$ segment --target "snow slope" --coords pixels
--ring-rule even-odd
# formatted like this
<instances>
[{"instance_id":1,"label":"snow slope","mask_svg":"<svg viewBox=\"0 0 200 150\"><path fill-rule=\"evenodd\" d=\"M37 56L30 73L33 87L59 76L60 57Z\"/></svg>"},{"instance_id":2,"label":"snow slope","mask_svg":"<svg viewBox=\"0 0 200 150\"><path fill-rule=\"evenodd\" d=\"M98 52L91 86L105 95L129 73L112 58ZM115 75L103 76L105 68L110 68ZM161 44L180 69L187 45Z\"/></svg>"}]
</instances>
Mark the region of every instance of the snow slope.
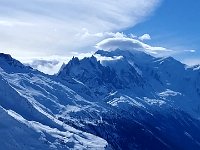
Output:
<instances>
[{"instance_id":1,"label":"snow slope","mask_svg":"<svg viewBox=\"0 0 200 150\"><path fill-rule=\"evenodd\" d=\"M77 111L86 111L83 109L87 109L87 105L93 105L85 100L73 91L70 89L52 80L48 76L24 66L16 60L12 59L9 55L1 54L0 57L0 61L5 63L0 63L0 112L1 110L0 121L0 149L17 150L26 149L105 149L108 147L108 143L104 140L96 136L76 129L58 120L56 116L64 113L69 114L70 112L69 107L73 112L73 109Z\"/></svg>"}]
</instances>

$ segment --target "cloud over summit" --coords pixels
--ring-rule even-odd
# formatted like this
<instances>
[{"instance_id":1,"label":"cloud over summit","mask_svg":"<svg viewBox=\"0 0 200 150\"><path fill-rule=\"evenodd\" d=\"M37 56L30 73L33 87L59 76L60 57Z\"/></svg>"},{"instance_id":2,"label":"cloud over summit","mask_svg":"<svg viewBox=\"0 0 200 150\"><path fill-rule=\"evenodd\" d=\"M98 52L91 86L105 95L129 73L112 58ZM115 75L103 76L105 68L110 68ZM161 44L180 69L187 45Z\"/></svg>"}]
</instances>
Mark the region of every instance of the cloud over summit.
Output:
<instances>
[{"instance_id":1,"label":"cloud over summit","mask_svg":"<svg viewBox=\"0 0 200 150\"><path fill-rule=\"evenodd\" d=\"M143 51L152 54L159 54L164 52L168 52L172 51L168 49L163 47L155 46L151 46L135 38L127 37L126 35L122 37L114 37L105 39L102 41L96 44L96 48L110 51L118 49L118 48L124 50L130 50L130 51L134 50Z\"/></svg>"}]
</instances>

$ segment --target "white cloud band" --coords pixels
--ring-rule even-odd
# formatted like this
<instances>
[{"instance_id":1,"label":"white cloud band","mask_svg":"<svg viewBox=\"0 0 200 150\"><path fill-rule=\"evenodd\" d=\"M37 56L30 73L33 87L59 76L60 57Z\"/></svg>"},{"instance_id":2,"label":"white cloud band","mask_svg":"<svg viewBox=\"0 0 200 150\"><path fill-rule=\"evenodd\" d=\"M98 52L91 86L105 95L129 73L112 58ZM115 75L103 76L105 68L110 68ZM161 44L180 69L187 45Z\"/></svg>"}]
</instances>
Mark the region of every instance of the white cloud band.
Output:
<instances>
[{"instance_id":1,"label":"white cloud band","mask_svg":"<svg viewBox=\"0 0 200 150\"><path fill-rule=\"evenodd\" d=\"M166 49L168 48L161 47L157 47L151 46L140 41L139 40L128 37L115 37L113 38L108 38L98 43L97 42L96 48L99 49L107 50L109 51L114 50L120 48L118 49L127 50L135 50L144 51L153 54L159 54L163 52L170 52L171 50Z\"/></svg>"}]
</instances>

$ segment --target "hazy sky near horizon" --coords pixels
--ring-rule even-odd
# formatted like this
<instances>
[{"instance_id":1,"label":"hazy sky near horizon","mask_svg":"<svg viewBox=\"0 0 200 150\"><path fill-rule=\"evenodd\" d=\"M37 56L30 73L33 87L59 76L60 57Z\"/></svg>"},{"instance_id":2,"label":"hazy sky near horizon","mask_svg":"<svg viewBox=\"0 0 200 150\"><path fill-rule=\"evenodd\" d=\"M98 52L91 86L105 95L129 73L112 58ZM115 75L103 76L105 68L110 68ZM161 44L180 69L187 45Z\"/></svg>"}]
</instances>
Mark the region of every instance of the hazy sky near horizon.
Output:
<instances>
[{"instance_id":1,"label":"hazy sky near horizon","mask_svg":"<svg viewBox=\"0 0 200 150\"><path fill-rule=\"evenodd\" d=\"M200 23L199 19L200 15L200 1L196 1L192 2L187 0L176 1L164 0L113 0L109 1L105 0L79 0L75 1L63 0L6 0L0 0L0 52L9 53L14 57L26 61L33 58L50 59L59 59L63 61L74 55L86 56L97 49L102 49L111 50L118 47L129 49L139 48L155 55L162 56L171 55L183 62L191 65L200 63L200 33L199 29Z\"/></svg>"}]
</instances>

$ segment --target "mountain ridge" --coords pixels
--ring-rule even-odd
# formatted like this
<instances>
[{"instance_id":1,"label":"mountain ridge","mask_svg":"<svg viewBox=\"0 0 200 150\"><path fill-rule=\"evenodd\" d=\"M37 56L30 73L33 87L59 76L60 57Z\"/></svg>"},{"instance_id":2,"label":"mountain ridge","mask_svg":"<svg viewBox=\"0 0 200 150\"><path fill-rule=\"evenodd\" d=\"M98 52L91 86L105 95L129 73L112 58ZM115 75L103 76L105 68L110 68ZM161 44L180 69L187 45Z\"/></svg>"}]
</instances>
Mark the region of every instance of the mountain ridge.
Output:
<instances>
[{"instance_id":1,"label":"mountain ridge","mask_svg":"<svg viewBox=\"0 0 200 150\"><path fill-rule=\"evenodd\" d=\"M198 89L200 84L199 71L192 68L188 68L183 64L170 57L166 58L156 58L142 52L135 51L132 53L128 51L118 49L115 51L98 51L91 57L80 59L73 57L71 61L60 69L58 74L51 76L29 68L28 69L20 63L21 67L17 65L8 65L4 58L0 66L0 109L1 113L0 118L5 121L0 124L0 133L5 137L0 139L2 149L29 149L32 147L36 149L39 147L45 149L116 149L167 149L191 149L198 150L200 147L200 123L198 119L200 110ZM18 130L31 142L21 141L18 140L19 135ZM10 56L8 60L10 60L18 62ZM12 122L14 130L8 124ZM28 130L26 135L22 130ZM6 145L6 139L11 146ZM9 117L12 121L4 119ZM7 130L2 127L8 126Z\"/></svg>"}]
</instances>

